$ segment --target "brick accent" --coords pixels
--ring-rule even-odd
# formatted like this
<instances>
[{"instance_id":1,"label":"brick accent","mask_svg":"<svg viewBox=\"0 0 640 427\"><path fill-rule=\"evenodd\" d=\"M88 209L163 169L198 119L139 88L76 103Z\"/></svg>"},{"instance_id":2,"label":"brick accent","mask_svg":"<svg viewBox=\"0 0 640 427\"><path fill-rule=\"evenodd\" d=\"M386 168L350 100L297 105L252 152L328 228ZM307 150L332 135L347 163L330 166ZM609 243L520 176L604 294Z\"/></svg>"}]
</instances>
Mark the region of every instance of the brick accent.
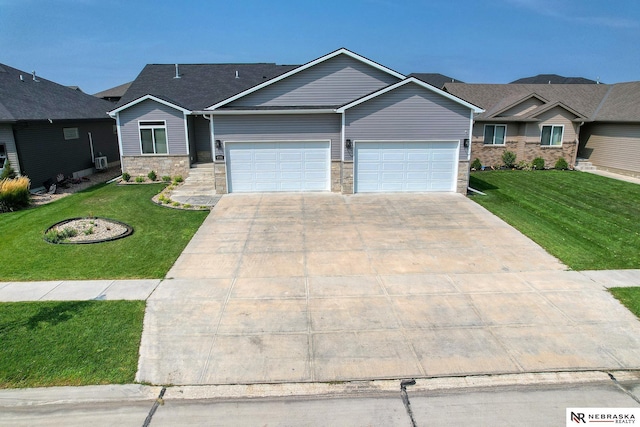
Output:
<instances>
[{"instance_id":1,"label":"brick accent","mask_svg":"<svg viewBox=\"0 0 640 427\"><path fill-rule=\"evenodd\" d=\"M467 194L467 188L469 185L469 178L470 162L465 160L466 161L458 161L458 171L456 191L462 194Z\"/></svg>"},{"instance_id":2,"label":"brick accent","mask_svg":"<svg viewBox=\"0 0 640 427\"><path fill-rule=\"evenodd\" d=\"M228 194L227 182L226 169L226 164L223 162L215 162L214 165L214 174L216 194Z\"/></svg>"},{"instance_id":3,"label":"brick accent","mask_svg":"<svg viewBox=\"0 0 640 427\"><path fill-rule=\"evenodd\" d=\"M332 160L331 165L331 191L335 193L341 193L342 166L342 162L338 160Z\"/></svg>"},{"instance_id":4,"label":"brick accent","mask_svg":"<svg viewBox=\"0 0 640 427\"><path fill-rule=\"evenodd\" d=\"M354 165L353 161L346 161L342 163L342 184L341 188L342 194L354 194Z\"/></svg>"},{"instance_id":5,"label":"brick accent","mask_svg":"<svg viewBox=\"0 0 640 427\"><path fill-rule=\"evenodd\" d=\"M158 176L170 176L174 177L179 175L185 179L189 176L190 163L188 155L159 156L156 155L152 156L122 156L122 171L129 173L132 177L139 176L146 176L151 170L155 171Z\"/></svg>"},{"instance_id":6,"label":"brick accent","mask_svg":"<svg viewBox=\"0 0 640 427\"><path fill-rule=\"evenodd\" d=\"M541 146L539 141L507 141L504 146L486 145L476 141L472 142L471 161L477 158L481 160L482 165L488 167L498 167L503 166L502 155L505 151L513 151L516 155L516 163L523 161L531 162L537 157L542 157L545 161L545 167L549 168L553 168L557 160L562 157L571 165L574 158L576 147L576 142L563 142L563 145L559 147L551 146Z\"/></svg>"}]
</instances>

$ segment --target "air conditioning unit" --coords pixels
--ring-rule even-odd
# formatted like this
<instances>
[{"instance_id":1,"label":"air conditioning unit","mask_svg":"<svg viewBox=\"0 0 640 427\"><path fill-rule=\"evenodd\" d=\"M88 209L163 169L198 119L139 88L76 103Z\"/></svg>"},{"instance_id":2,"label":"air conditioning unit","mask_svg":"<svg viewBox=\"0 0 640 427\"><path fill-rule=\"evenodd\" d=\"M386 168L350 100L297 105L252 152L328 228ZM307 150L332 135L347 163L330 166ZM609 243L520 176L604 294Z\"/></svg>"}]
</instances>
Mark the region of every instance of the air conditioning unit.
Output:
<instances>
[{"instance_id":1,"label":"air conditioning unit","mask_svg":"<svg viewBox=\"0 0 640 427\"><path fill-rule=\"evenodd\" d=\"M95 169L98 170L102 170L107 169L108 165L106 156L102 156L100 157L96 157L95 160Z\"/></svg>"}]
</instances>

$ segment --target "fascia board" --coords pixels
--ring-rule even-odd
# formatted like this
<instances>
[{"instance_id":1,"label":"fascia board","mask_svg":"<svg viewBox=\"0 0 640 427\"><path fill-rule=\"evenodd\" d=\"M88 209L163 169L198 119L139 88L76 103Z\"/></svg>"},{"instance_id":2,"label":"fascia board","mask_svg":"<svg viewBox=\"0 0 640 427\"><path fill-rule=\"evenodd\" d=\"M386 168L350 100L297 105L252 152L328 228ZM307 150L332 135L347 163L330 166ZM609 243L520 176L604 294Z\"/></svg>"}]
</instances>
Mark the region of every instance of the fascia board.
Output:
<instances>
[{"instance_id":1,"label":"fascia board","mask_svg":"<svg viewBox=\"0 0 640 427\"><path fill-rule=\"evenodd\" d=\"M400 79L404 79L405 76L393 70L359 55L344 48L341 48L308 63L300 66L288 72L255 86L204 109L209 111L213 110L259 90L314 66L325 61L341 54L343 54L355 59L380 70Z\"/></svg>"},{"instance_id":2,"label":"fascia board","mask_svg":"<svg viewBox=\"0 0 640 427\"><path fill-rule=\"evenodd\" d=\"M113 117L116 114L122 111L131 107L147 100L151 100L172 108L176 109L184 113L189 114L192 112L179 106L149 94L147 94L124 105L113 110L108 112L109 115Z\"/></svg>"}]
</instances>

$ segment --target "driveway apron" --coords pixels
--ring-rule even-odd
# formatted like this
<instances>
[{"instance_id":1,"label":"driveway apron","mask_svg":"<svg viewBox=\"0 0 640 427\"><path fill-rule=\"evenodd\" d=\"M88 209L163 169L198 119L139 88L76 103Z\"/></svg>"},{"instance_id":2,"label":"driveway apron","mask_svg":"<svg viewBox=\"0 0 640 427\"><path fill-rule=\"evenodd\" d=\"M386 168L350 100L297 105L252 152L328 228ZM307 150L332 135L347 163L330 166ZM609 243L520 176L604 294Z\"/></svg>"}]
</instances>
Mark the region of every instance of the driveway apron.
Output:
<instances>
[{"instance_id":1,"label":"driveway apron","mask_svg":"<svg viewBox=\"0 0 640 427\"><path fill-rule=\"evenodd\" d=\"M163 281L148 300L137 380L157 384L223 384L332 381L571 370L640 368L640 325L635 317L590 278L570 270L526 237L472 201L458 194L340 195L339 194L274 194L228 195L222 197Z\"/></svg>"}]
</instances>

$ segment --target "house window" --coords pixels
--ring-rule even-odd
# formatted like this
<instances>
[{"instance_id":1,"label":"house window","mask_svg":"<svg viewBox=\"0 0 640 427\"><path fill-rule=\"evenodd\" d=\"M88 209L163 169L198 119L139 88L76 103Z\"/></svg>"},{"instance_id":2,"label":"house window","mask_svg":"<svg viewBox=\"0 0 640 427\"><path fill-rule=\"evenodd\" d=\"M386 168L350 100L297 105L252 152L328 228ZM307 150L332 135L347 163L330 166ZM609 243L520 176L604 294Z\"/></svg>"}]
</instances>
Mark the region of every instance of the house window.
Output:
<instances>
[{"instance_id":1,"label":"house window","mask_svg":"<svg viewBox=\"0 0 640 427\"><path fill-rule=\"evenodd\" d=\"M168 150L166 132L166 123L162 121L139 122L141 144L142 154L167 154Z\"/></svg>"},{"instance_id":2,"label":"house window","mask_svg":"<svg viewBox=\"0 0 640 427\"><path fill-rule=\"evenodd\" d=\"M484 145L505 145L506 129L506 125L485 125L484 130Z\"/></svg>"},{"instance_id":3,"label":"house window","mask_svg":"<svg viewBox=\"0 0 640 427\"><path fill-rule=\"evenodd\" d=\"M64 139L67 140L79 139L79 131L77 127L73 127L75 128L63 128Z\"/></svg>"},{"instance_id":4,"label":"house window","mask_svg":"<svg viewBox=\"0 0 640 427\"><path fill-rule=\"evenodd\" d=\"M546 125L542 127L541 138L541 146L562 146L563 130L563 125Z\"/></svg>"},{"instance_id":5,"label":"house window","mask_svg":"<svg viewBox=\"0 0 640 427\"><path fill-rule=\"evenodd\" d=\"M0 144L0 170L4 168L7 158L6 147L4 144Z\"/></svg>"}]
</instances>

